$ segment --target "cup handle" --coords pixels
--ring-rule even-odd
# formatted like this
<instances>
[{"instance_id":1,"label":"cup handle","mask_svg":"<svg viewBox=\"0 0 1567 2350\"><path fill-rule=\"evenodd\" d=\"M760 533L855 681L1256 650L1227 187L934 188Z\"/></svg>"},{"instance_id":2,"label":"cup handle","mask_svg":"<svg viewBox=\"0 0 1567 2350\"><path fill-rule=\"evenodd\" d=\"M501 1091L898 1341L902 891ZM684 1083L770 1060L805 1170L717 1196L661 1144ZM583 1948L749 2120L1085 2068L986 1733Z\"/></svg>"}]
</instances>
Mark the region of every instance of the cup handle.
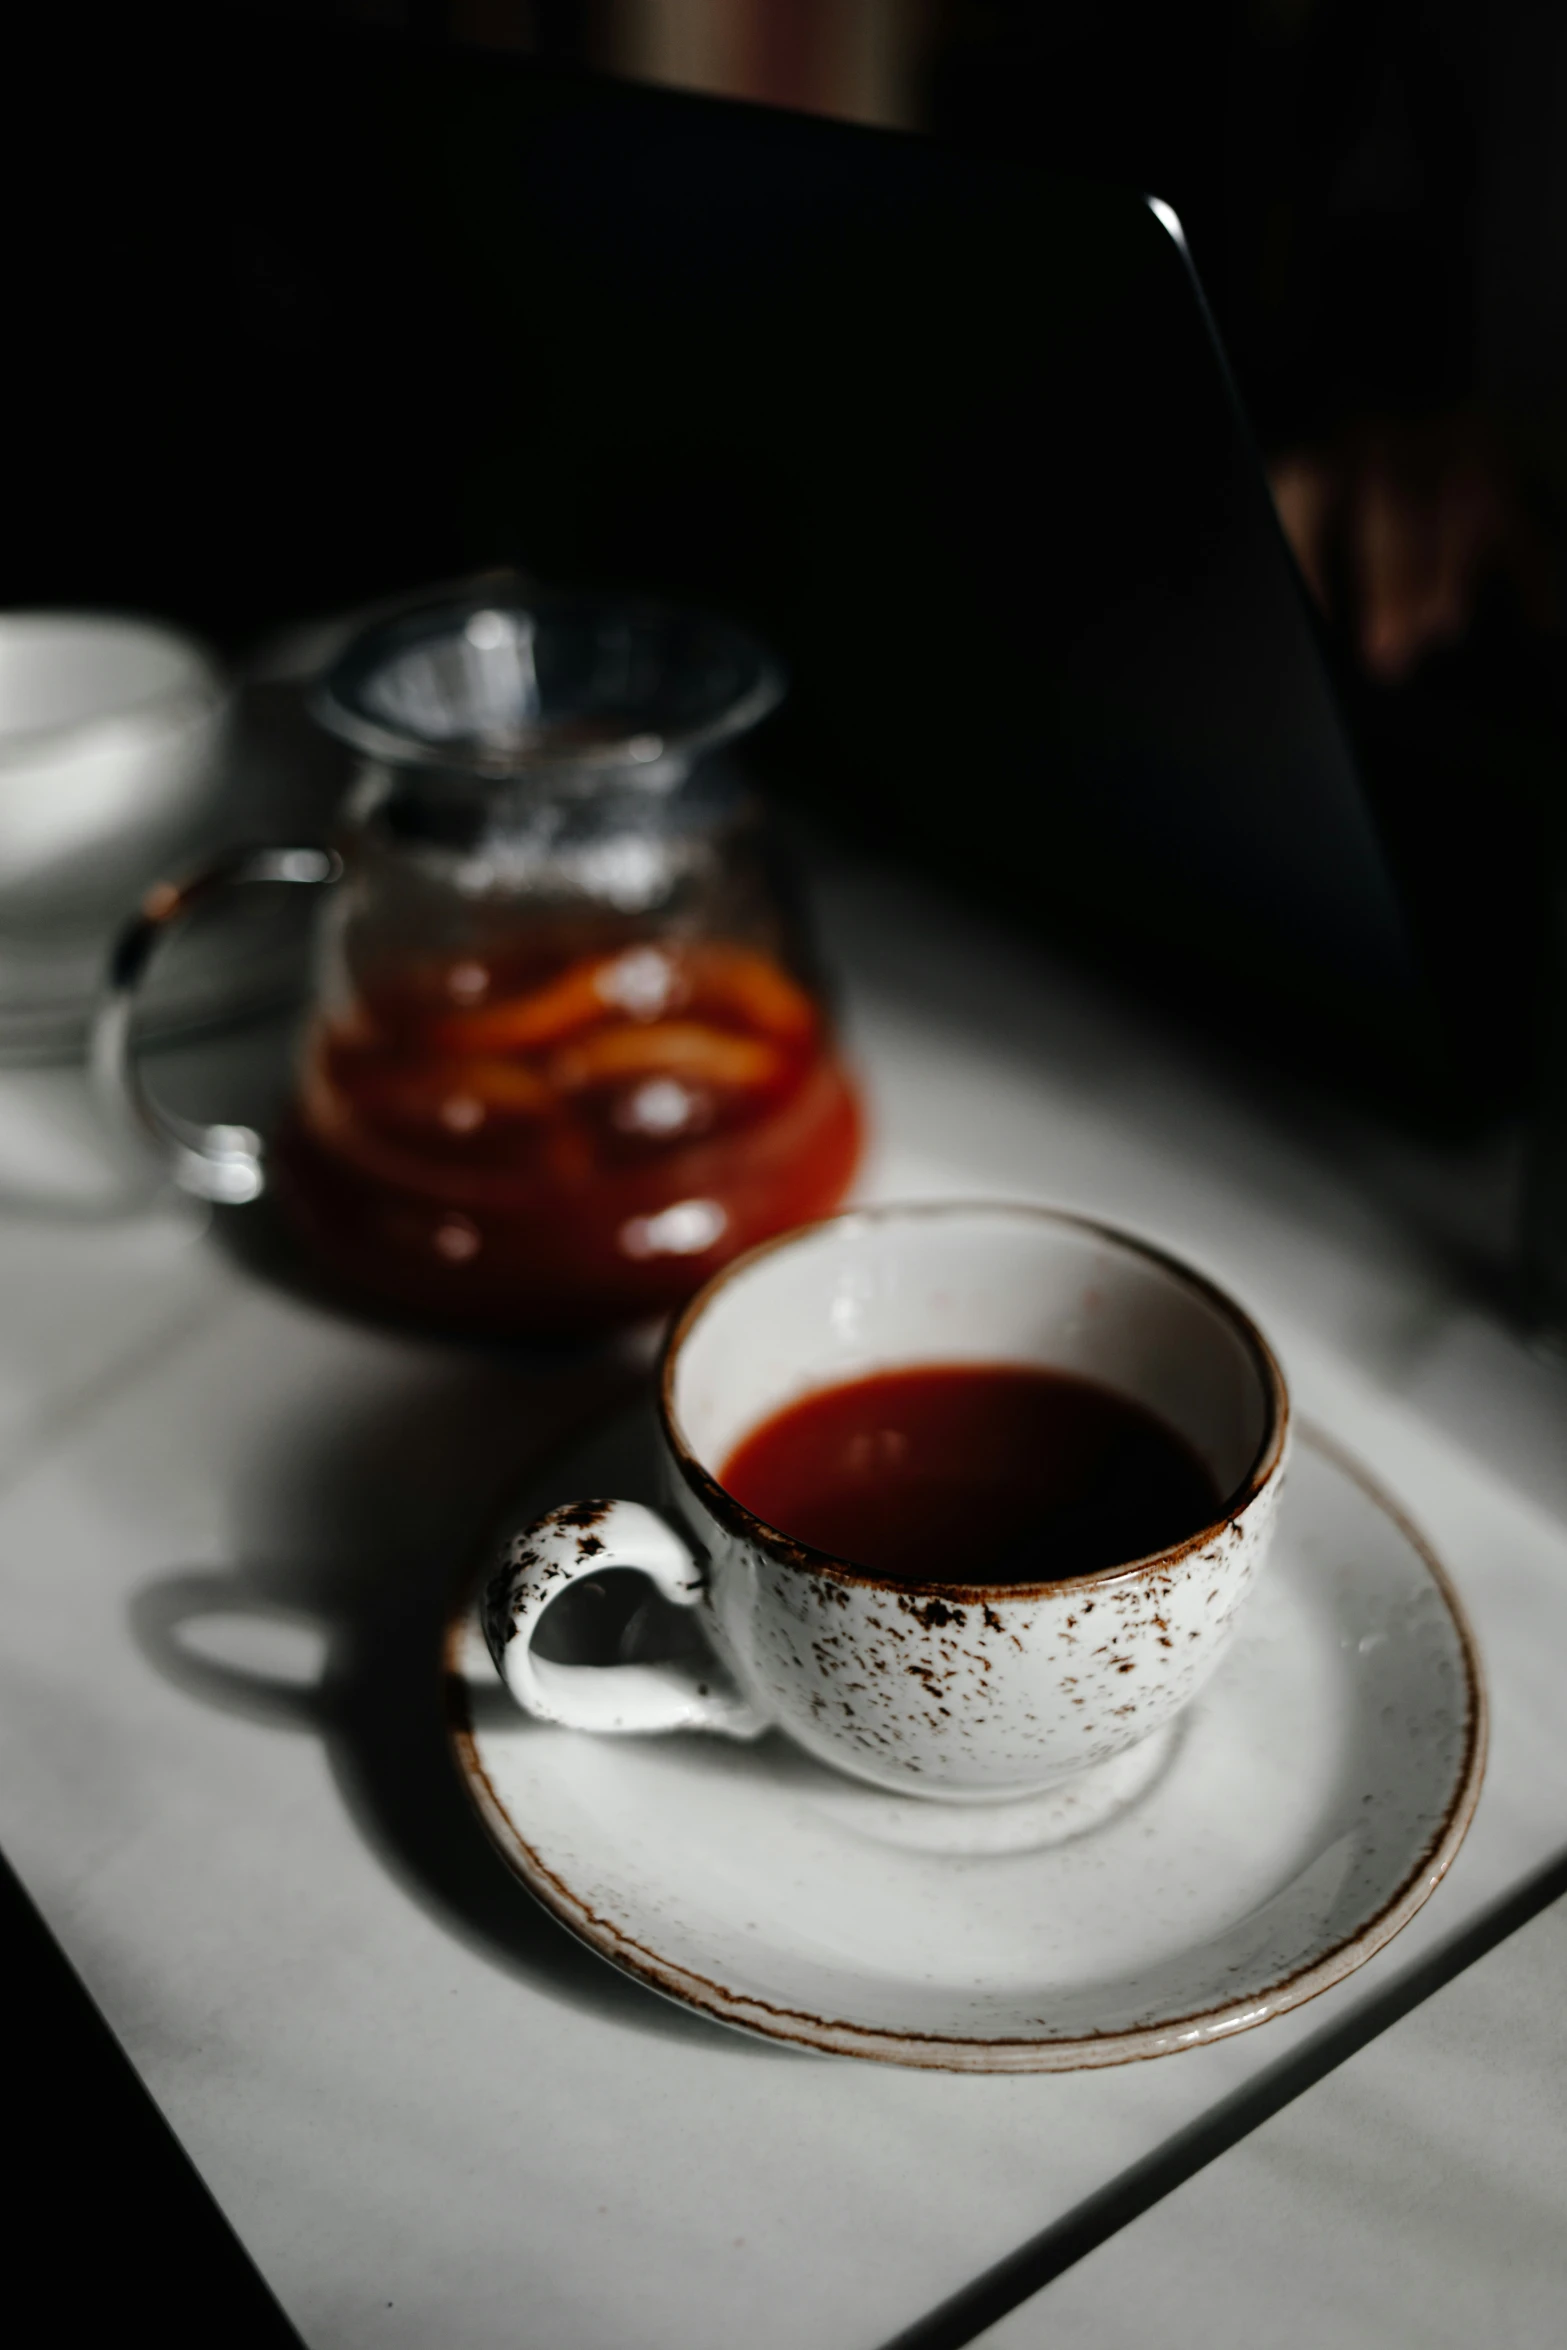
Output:
<instances>
[{"instance_id":1,"label":"cup handle","mask_svg":"<svg viewBox=\"0 0 1567 2350\"><path fill-rule=\"evenodd\" d=\"M592 1500L561 1506L514 1535L483 1600L483 1625L490 1653L512 1696L525 1712L542 1721L600 1733L648 1733L697 1728L748 1741L761 1735L768 1725L716 1658L598 1666L569 1666L534 1654L533 1639L547 1606L573 1582L614 1569L631 1569L647 1577L665 1600L687 1609L698 1604L705 1590L703 1573L685 1543L661 1517L637 1502Z\"/></svg>"},{"instance_id":2,"label":"cup handle","mask_svg":"<svg viewBox=\"0 0 1567 2350\"><path fill-rule=\"evenodd\" d=\"M257 1198L264 1188L261 1138L250 1127L190 1121L158 1105L144 1085L133 1045L132 1025L139 988L162 935L197 905L231 888L266 882L322 887L339 879L343 865L334 851L317 847L272 847L235 851L214 860L181 883L156 883L116 939L90 1037L89 1058L95 1090L110 1122L153 1150L179 1189L211 1202L240 1206Z\"/></svg>"}]
</instances>

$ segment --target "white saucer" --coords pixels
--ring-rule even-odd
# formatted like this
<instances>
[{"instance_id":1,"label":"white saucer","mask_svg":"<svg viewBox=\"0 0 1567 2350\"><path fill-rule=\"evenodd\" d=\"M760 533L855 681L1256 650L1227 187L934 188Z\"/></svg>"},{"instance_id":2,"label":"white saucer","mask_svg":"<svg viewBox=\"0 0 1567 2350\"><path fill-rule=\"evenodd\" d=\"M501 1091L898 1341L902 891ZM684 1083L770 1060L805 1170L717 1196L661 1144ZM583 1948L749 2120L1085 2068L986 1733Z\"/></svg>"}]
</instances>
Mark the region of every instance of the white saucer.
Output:
<instances>
[{"instance_id":1,"label":"white saucer","mask_svg":"<svg viewBox=\"0 0 1567 2350\"><path fill-rule=\"evenodd\" d=\"M1408 1523L1353 1462L1307 1432L1297 1443L1274 1554L1219 1675L1170 1734L1055 1794L974 1810L881 1795L820 1768L776 1734L749 1748L704 1735L611 1739L535 1724L518 1711L496 1677L470 1609L454 1620L447 1645L453 1736L460 1772L499 1851L545 1905L603 1955L667 1994L726 2022L793 2043L902 2064L972 2071L1062 2070L1172 2052L1260 2023L1306 2000L1360 1966L1419 1910L1449 1865L1471 1819L1485 1762L1485 1703L1475 1643L1445 1573ZM585 1494L655 1500L651 1422L638 1412L581 1441L518 1498L513 1524Z\"/></svg>"}]
</instances>

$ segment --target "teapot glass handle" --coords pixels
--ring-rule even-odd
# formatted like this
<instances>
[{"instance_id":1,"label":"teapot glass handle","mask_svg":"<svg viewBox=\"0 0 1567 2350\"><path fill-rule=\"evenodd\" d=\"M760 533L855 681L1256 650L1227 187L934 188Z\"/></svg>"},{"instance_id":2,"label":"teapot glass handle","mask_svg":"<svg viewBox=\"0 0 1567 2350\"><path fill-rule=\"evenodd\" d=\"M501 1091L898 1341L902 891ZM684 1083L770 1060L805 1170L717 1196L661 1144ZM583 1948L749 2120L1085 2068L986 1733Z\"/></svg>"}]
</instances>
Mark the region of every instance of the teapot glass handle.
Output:
<instances>
[{"instance_id":1,"label":"teapot glass handle","mask_svg":"<svg viewBox=\"0 0 1567 2350\"><path fill-rule=\"evenodd\" d=\"M153 1151L177 1187L203 1200L236 1206L258 1198L265 1185L261 1136L247 1126L191 1121L157 1104L143 1082L133 1040L133 1021L139 988L164 933L198 905L231 888L260 883L284 883L318 888L339 880L343 863L334 851L317 847L271 847L228 852L181 882L154 884L115 942L90 1037L89 1061L100 1102L113 1124Z\"/></svg>"}]
</instances>

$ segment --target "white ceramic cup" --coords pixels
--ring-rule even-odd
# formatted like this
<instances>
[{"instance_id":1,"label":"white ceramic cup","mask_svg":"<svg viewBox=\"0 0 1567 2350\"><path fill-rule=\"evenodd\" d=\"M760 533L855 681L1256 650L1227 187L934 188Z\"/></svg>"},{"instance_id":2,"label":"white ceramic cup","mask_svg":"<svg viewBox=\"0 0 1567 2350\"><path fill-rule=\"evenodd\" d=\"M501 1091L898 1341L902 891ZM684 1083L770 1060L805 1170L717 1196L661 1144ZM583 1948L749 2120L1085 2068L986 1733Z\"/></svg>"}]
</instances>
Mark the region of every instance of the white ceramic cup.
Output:
<instances>
[{"instance_id":1,"label":"white ceramic cup","mask_svg":"<svg viewBox=\"0 0 1567 2350\"><path fill-rule=\"evenodd\" d=\"M485 1632L498 1669L518 1704L539 1719L604 1733L702 1729L747 1739L777 1725L818 1759L884 1789L960 1802L1024 1795L1108 1760L1164 1727L1214 1670L1268 1546L1285 1464L1289 1402L1277 1363L1248 1316L1211 1283L1153 1247L1087 1219L1035 1207L940 1205L862 1210L786 1235L737 1260L702 1289L675 1326L664 1353L659 1402L665 1516L633 1501L589 1500L559 1508L516 1535L484 1601ZM1048 1368L1087 1377L1149 1408L1185 1438L1226 1496L1221 1517L1161 1553L1048 1584L904 1583L821 1553L758 1520L720 1484L720 1467L749 1433L792 1401L827 1386L885 1370L966 1363ZM614 1568L640 1569L668 1600L698 1609L711 1660L597 1667L548 1661L532 1645L543 1613L570 1582Z\"/></svg>"},{"instance_id":2,"label":"white ceramic cup","mask_svg":"<svg viewBox=\"0 0 1567 2350\"><path fill-rule=\"evenodd\" d=\"M0 613L0 921L56 933L62 925L102 923L178 841L210 781L226 715L226 694L212 662L196 643L159 624L124 615L60 612Z\"/></svg>"}]
</instances>

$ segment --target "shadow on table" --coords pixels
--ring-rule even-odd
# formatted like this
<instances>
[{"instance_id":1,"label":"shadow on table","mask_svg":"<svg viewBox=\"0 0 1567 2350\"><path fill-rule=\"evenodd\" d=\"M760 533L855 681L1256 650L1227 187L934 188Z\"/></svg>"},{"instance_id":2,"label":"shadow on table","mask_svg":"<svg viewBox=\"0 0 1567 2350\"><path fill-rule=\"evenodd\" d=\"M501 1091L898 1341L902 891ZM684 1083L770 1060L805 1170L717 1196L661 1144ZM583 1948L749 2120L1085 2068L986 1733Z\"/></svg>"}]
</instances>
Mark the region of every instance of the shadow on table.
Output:
<instances>
[{"instance_id":1,"label":"shadow on table","mask_svg":"<svg viewBox=\"0 0 1567 2350\"><path fill-rule=\"evenodd\" d=\"M791 2058L793 2052L737 2034L668 2001L615 1969L556 1922L511 1874L490 1843L455 1772L442 1686L443 1633L449 1615L512 1502L575 1435L636 1392L626 1364L580 1357L555 1365L487 1360L430 1347L415 1355L412 1382L394 1404L315 1407L269 1435L237 1500L236 1523L268 1528L266 1550L242 1565L186 1568L145 1585L131 1602L132 1631L151 1665L186 1694L235 1715L322 1738L350 1814L371 1847L427 1911L489 1960L555 1996L620 2024L739 2053Z\"/></svg>"}]
</instances>

